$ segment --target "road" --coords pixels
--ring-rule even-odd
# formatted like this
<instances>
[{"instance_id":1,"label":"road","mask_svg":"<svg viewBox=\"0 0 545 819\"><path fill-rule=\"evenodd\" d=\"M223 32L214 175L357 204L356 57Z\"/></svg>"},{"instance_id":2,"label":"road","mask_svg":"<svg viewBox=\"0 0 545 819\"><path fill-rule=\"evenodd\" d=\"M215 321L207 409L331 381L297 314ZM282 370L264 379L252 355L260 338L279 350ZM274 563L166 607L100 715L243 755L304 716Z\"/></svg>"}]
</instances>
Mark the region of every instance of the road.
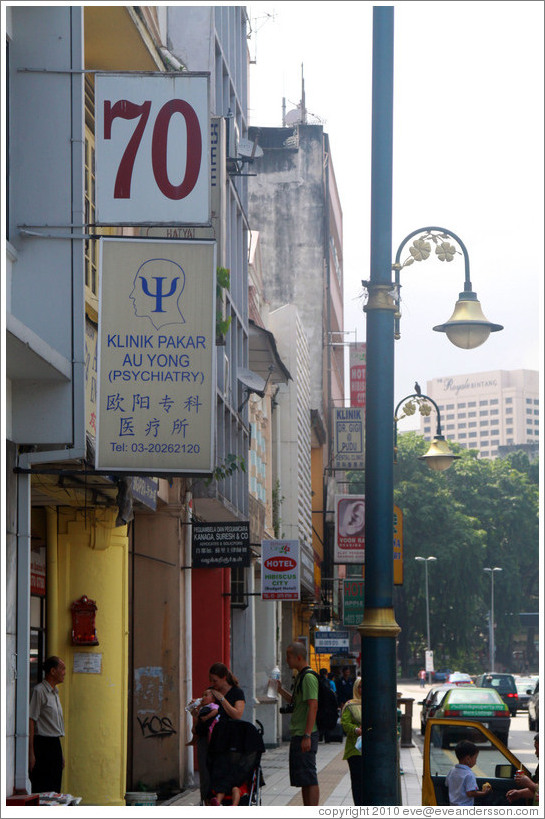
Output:
<instances>
[{"instance_id":1,"label":"road","mask_svg":"<svg viewBox=\"0 0 545 819\"><path fill-rule=\"evenodd\" d=\"M532 773L535 769L538 760L535 755L533 742L535 733L528 730L528 716L527 711L521 711L511 721L508 747ZM421 688L418 682L408 683L402 682L398 683L397 690L405 698L414 698L412 723L413 733L413 742L422 751L423 741L420 731L420 714L421 708L418 704L425 696L430 687Z\"/></svg>"}]
</instances>

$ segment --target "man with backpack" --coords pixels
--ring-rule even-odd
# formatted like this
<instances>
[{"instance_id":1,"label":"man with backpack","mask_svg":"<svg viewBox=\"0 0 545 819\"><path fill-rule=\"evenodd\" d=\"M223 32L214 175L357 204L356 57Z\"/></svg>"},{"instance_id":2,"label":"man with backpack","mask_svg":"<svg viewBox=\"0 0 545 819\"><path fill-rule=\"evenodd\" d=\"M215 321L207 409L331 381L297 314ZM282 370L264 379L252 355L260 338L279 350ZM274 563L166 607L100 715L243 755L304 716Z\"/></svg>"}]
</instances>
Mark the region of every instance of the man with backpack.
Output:
<instances>
[{"instance_id":1,"label":"man with backpack","mask_svg":"<svg viewBox=\"0 0 545 819\"><path fill-rule=\"evenodd\" d=\"M299 642L294 642L287 647L286 660L290 669L297 671L293 692L287 692L278 680L278 692L290 706L291 716L290 727L291 739L289 753L290 785L302 788L303 806L317 806L319 802L319 787L317 775L316 758L319 738L316 721L319 690L318 675L312 671L307 664L307 653L305 645Z\"/></svg>"}]
</instances>

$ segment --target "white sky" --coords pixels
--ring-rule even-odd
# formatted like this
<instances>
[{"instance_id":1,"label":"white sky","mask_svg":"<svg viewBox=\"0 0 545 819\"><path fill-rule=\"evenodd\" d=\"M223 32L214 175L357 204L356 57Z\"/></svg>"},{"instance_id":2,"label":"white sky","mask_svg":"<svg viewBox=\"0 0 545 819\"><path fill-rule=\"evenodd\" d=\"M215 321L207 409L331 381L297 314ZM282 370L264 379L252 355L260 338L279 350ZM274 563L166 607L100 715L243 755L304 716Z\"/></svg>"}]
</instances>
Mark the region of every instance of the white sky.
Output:
<instances>
[{"instance_id":1,"label":"white sky","mask_svg":"<svg viewBox=\"0 0 545 819\"><path fill-rule=\"evenodd\" d=\"M325 121L343 210L344 234L345 330L357 330L357 340L365 340L365 321L361 311L361 280L369 278L370 234L372 5L394 5L394 108L393 257L401 241L415 229L434 224L456 232L468 248L473 286L488 320L506 326L478 349L463 352L430 328L449 319L464 280L463 256L447 264L434 257L403 270L401 340L396 343L396 401L411 393L416 379L425 391L428 378L498 369L541 369L543 342L543 98L543 2L344 2L257 2L247 5L254 33L248 44L256 64L251 66L250 125L281 126L283 95L289 112L301 99L301 63L304 67L307 110Z\"/></svg>"}]
</instances>

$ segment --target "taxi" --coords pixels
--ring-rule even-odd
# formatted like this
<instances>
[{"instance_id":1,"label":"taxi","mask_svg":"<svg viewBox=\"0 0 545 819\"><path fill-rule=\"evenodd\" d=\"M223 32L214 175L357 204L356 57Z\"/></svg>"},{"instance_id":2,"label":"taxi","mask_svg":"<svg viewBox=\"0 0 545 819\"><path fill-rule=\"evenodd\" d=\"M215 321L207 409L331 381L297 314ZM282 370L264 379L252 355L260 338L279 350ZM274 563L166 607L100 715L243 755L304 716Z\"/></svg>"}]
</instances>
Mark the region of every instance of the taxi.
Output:
<instances>
[{"instance_id":1,"label":"taxi","mask_svg":"<svg viewBox=\"0 0 545 819\"><path fill-rule=\"evenodd\" d=\"M422 806L440 806L449 805L448 791L445 781L448 772L458 761L455 754L455 745L462 740L469 740L475 744L479 752L476 764L472 770L476 777L479 789L487 782L491 784L491 791L485 795L475 799L475 804L483 807L508 806L506 793L516 786L514 776L518 769L528 776L532 774L520 761L482 722L460 717L455 720L434 717L427 720L424 744L422 786Z\"/></svg>"},{"instance_id":2,"label":"taxi","mask_svg":"<svg viewBox=\"0 0 545 819\"><path fill-rule=\"evenodd\" d=\"M448 690L434 712L432 716L447 718L452 720L463 719L470 719L481 722L495 734L506 746L508 743L508 737L510 725L510 716L509 709L499 694L493 688L480 688L473 685L460 685Z\"/></svg>"}]
</instances>

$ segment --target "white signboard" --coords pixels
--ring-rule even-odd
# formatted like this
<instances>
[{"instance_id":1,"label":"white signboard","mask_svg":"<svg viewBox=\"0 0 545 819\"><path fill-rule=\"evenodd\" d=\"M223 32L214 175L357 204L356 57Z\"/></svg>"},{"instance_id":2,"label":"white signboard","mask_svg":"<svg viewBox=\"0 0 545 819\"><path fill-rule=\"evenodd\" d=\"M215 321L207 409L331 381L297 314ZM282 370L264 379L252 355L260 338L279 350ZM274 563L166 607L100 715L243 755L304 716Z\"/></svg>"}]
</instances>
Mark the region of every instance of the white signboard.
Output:
<instances>
[{"instance_id":1,"label":"white signboard","mask_svg":"<svg viewBox=\"0 0 545 819\"><path fill-rule=\"evenodd\" d=\"M361 495L335 495L335 539L334 562L341 564L365 564L365 497Z\"/></svg>"},{"instance_id":2,"label":"white signboard","mask_svg":"<svg viewBox=\"0 0 545 819\"><path fill-rule=\"evenodd\" d=\"M300 563L299 540L262 540L261 572L261 595L263 600L300 600Z\"/></svg>"},{"instance_id":3,"label":"white signboard","mask_svg":"<svg viewBox=\"0 0 545 819\"><path fill-rule=\"evenodd\" d=\"M335 469L364 469L365 465L364 460L364 409L360 407L349 407L347 408L335 408L334 412L335 432Z\"/></svg>"},{"instance_id":4,"label":"white signboard","mask_svg":"<svg viewBox=\"0 0 545 819\"><path fill-rule=\"evenodd\" d=\"M133 72L122 74L97 74L95 78L96 215L98 224L205 224L210 219L210 166L209 75L178 73L144 74Z\"/></svg>"},{"instance_id":5,"label":"white signboard","mask_svg":"<svg viewBox=\"0 0 545 819\"><path fill-rule=\"evenodd\" d=\"M136 239L102 239L101 243L100 266L98 377L96 469L156 475L166 473L210 473L213 468L213 430L215 415L215 244L208 242L159 241Z\"/></svg>"},{"instance_id":6,"label":"white signboard","mask_svg":"<svg viewBox=\"0 0 545 819\"><path fill-rule=\"evenodd\" d=\"M101 674L102 670L102 654L91 652L75 652L73 662L73 672L78 673Z\"/></svg>"},{"instance_id":7,"label":"white signboard","mask_svg":"<svg viewBox=\"0 0 545 819\"><path fill-rule=\"evenodd\" d=\"M314 636L315 640L314 644L316 653L325 654L337 654L349 651L349 631L330 631L316 631Z\"/></svg>"},{"instance_id":8,"label":"white signboard","mask_svg":"<svg viewBox=\"0 0 545 819\"><path fill-rule=\"evenodd\" d=\"M433 650L425 650L425 672L434 672L434 663Z\"/></svg>"}]
</instances>

